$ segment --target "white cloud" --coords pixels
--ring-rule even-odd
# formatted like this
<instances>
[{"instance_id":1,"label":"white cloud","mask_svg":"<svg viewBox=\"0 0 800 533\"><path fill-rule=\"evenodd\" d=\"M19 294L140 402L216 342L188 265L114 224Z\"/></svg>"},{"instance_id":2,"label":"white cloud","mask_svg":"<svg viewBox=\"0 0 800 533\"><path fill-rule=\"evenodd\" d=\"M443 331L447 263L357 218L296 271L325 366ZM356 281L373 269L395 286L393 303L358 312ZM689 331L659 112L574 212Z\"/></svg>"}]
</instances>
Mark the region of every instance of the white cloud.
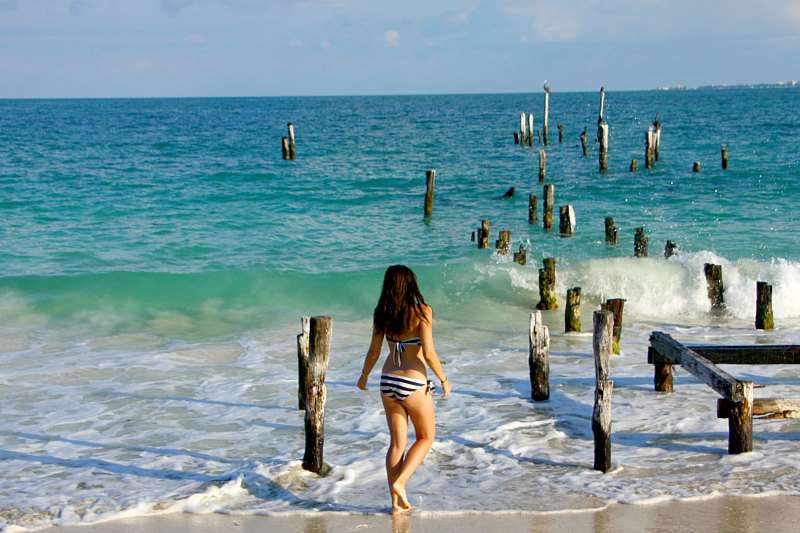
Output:
<instances>
[{"instance_id":1,"label":"white cloud","mask_svg":"<svg viewBox=\"0 0 800 533\"><path fill-rule=\"evenodd\" d=\"M384 35L385 42L388 47L393 48L397 48L399 45L400 33L396 30L387 30Z\"/></svg>"}]
</instances>

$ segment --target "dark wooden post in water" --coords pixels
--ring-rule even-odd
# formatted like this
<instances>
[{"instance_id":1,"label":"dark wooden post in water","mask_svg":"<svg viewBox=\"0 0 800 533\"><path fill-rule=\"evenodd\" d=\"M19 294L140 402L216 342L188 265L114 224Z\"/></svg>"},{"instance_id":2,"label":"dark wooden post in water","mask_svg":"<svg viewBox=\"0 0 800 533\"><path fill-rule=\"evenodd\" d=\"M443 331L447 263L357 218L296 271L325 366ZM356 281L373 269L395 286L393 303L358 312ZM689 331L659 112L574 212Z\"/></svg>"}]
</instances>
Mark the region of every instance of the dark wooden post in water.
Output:
<instances>
[{"instance_id":1,"label":"dark wooden post in water","mask_svg":"<svg viewBox=\"0 0 800 533\"><path fill-rule=\"evenodd\" d=\"M282 137L282 159L285 160L290 160L290 157L289 142L287 137Z\"/></svg>"},{"instance_id":2,"label":"dark wooden post in water","mask_svg":"<svg viewBox=\"0 0 800 533\"><path fill-rule=\"evenodd\" d=\"M520 244L518 252L514 252L513 260L517 263L524 266L527 262L527 257L526 250L523 244Z\"/></svg>"},{"instance_id":3,"label":"dark wooden post in water","mask_svg":"<svg viewBox=\"0 0 800 533\"><path fill-rule=\"evenodd\" d=\"M543 324L541 310L530 314L529 341L529 371L531 387L531 393L533 401L544 401L549 399L549 347L550 343L548 327Z\"/></svg>"},{"instance_id":4,"label":"dark wooden post in water","mask_svg":"<svg viewBox=\"0 0 800 533\"><path fill-rule=\"evenodd\" d=\"M546 231L552 229L554 201L554 184L545 184L543 190L543 201L544 205L543 222L543 227Z\"/></svg>"},{"instance_id":5,"label":"dark wooden post in water","mask_svg":"<svg viewBox=\"0 0 800 533\"><path fill-rule=\"evenodd\" d=\"M544 117L542 135L543 144L546 146L548 143L549 117L549 97L550 91L549 87L546 82L544 85Z\"/></svg>"},{"instance_id":6,"label":"dark wooden post in water","mask_svg":"<svg viewBox=\"0 0 800 533\"><path fill-rule=\"evenodd\" d=\"M661 129L661 124L657 114L653 123L654 137L654 158L656 162L660 160L660 151Z\"/></svg>"},{"instance_id":7,"label":"dark wooden post in water","mask_svg":"<svg viewBox=\"0 0 800 533\"><path fill-rule=\"evenodd\" d=\"M598 126L598 137L600 144L599 167L601 171L606 171L608 168L608 148L609 128L607 123L603 121Z\"/></svg>"},{"instance_id":8,"label":"dark wooden post in water","mask_svg":"<svg viewBox=\"0 0 800 533\"><path fill-rule=\"evenodd\" d=\"M610 379L610 362L611 334L614 322L613 314L608 311L594 311L593 318L593 347L596 375L596 382L595 399L592 420L592 428L594 439L594 469L605 473L611 469L611 397L614 383Z\"/></svg>"},{"instance_id":9,"label":"dark wooden post in water","mask_svg":"<svg viewBox=\"0 0 800 533\"><path fill-rule=\"evenodd\" d=\"M293 124L290 122L287 123L288 136L288 140L289 146L288 145L289 155L289 159L294 160L296 156L295 133Z\"/></svg>"},{"instance_id":10,"label":"dark wooden post in water","mask_svg":"<svg viewBox=\"0 0 800 533\"><path fill-rule=\"evenodd\" d=\"M670 240L667 240L666 242L664 254L665 258L668 258L676 254L677 248L677 246L674 241Z\"/></svg>"},{"instance_id":11,"label":"dark wooden post in water","mask_svg":"<svg viewBox=\"0 0 800 533\"><path fill-rule=\"evenodd\" d=\"M673 392L673 377L672 366L674 365L663 363L654 363L654 387L657 392ZM651 345L648 349L648 360L654 360L656 354L654 349Z\"/></svg>"},{"instance_id":12,"label":"dark wooden post in water","mask_svg":"<svg viewBox=\"0 0 800 533\"><path fill-rule=\"evenodd\" d=\"M559 133L559 144L562 144L563 142L563 129L564 131L563 125L559 122L557 125L557 126Z\"/></svg>"},{"instance_id":13,"label":"dark wooden post in water","mask_svg":"<svg viewBox=\"0 0 800 533\"><path fill-rule=\"evenodd\" d=\"M639 227L635 229L634 244L634 257L648 257L648 240L646 236L644 227Z\"/></svg>"},{"instance_id":14,"label":"dark wooden post in water","mask_svg":"<svg viewBox=\"0 0 800 533\"><path fill-rule=\"evenodd\" d=\"M695 173L699 173L701 170L701 164L699 161L695 161L693 164L693 166L692 171Z\"/></svg>"},{"instance_id":15,"label":"dark wooden post in water","mask_svg":"<svg viewBox=\"0 0 800 533\"><path fill-rule=\"evenodd\" d=\"M588 154L588 138L587 131L584 127L584 129L580 135L580 139L581 143L583 156L586 157Z\"/></svg>"},{"instance_id":16,"label":"dark wooden post in water","mask_svg":"<svg viewBox=\"0 0 800 533\"><path fill-rule=\"evenodd\" d=\"M310 319L309 340L309 365L305 383L306 408L305 415L305 451L302 464L304 469L324 475L326 470L323 460L324 426L324 410L326 398L325 378L331 346L332 320L330 316L317 316Z\"/></svg>"},{"instance_id":17,"label":"dark wooden post in water","mask_svg":"<svg viewBox=\"0 0 800 533\"><path fill-rule=\"evenodd\" d=\"M478 232L478 248L483 249L488 248L490 230L491 226L491 221L485 219L481 221L481 226Z\"/></svg>"},{"instance_id":18,"label":"dark wooden post in water","mask_svg":"<svg viewBox=\"0 0 800 533\"><path fill-rule=\"evenodd\" d=\"M655 141L655 133L652 127L647 129L645 141L646 139L645 164L646 169L652 169L654 165Z\"/></svg>"},{"instance_id":19,"label":"dark wooden post in water","mask_svg":"<svg viewBox=\"0 0 800 533\"><path fill-rule=\"evenodd\" d=\"M499 233L499 238L495 241L495 246L498 251L499 255L508 255L510 246L511 231L507 230L500 230Z\"/></svg>"},{"instance_id":20,"label":"dark wooden post in water","mask_svg":"<svg viewBox=\"0 0 800 533\"><path fill-rule=\"evenodd\" d=\"M305 400L305 392L306 376L308 372L309 362L309 347L310 317L301 317L301 332L297 337L298 373L298 410L305 410L306 405Z\"/></svg>"},{"instance_id":21,"label":"dark wooden post in water","mask_svg":"<svg viewBox=\"0 0 800 533\"><path fill-rule=\"evenodd\" d=\"M542 183L544 182L546 174L546 160L547 156L544 149L540 149L539 154L539 182Z\"/></svg>"},{"instance_id":22,"label":"dark wooden post in water","mask_svg":"<svg viewBox=\"0 0 800 533\"><path fill-rule=\"evenodd\" d=\"M527 122L526 115L523 111L520 115L520 130L521 144L523 145L527 144Z\"/></svg>"},{"instance_id":23,"label":"dark wooden post in water","mask_svg":"<svg viewBox=\"0 0 800 533\"><path fill-rule=\"evenodd\" d=\"M704 271L707 282L707 291L711 306L712 312L721 312L724 308L724 289L722 277L722 266L709 263L704 263Z\"/></svg>"},{"instance_id":24,"label":"dark wooden post in water","mask_svg":"<svg viewBox=\"0 0 800 533\"><path fill-rule=\"evenodd\" d=\"M605 243L613 245L617 245L618 241L618 230L616 226L612 217L605 217Z\"/></svg>"},{"instance_id":25,"label":"dark wooden post in water","mask_svg":"<svg viewBox=\"0 0 800 533\"><path fill-rule=\"evenodd\" d=\"M551 310L557 308L556 287L556 258L549 257L543 259L543 268L539 268L539 286L540 300L535 308L541 310Z\"/></svg>"},{"instance_id":26,"label":"dark wooden post in water","mask_svg":"<svg viewBox=\"0 0 800 533\"><path fill-rule=\"evenodd\" d=\"M537 204L538 200L536 194L529 194L529 205L528 216L529 224L534 224L538 221Z\"/></svg>"},{"instance_id":27,"label":"dark wooden post in water","mask_svg":"<svg viewBox=\"0 0 800 533\"><path fill-rule=\"evenodd\" d=\"M565 332L581 332L581 287L575 287L567 290L565 312Z\"/></svg>"},{"instance_id":28,"label":"dark wooden post in water","mask_svg":"<svg viewBox=\"0 0 800 533\"><path fill-rule=\"evenodd\" d=\"M757 289L755 325L756 329L769 330L774 329L774 322L772 304L772 286L766 282L762 281L757 281Z\"/></svg>"},{"instance_id":29,"label":"dark wooden post in water","mask_svg":"<svg viewBox=\"0 0 800 533\"><path fill-rule=\"evenodd\" d=\"M630 172L637 172L638 162L636 159L632 159L629 168Z\"/></svg>"},{"instance_id":30,"label":"dark wooden post in water","mask_svg":"<svg viewBox=\"0 0 800 533\"><path fill-rule=\"evenodd\" d=\"M615 298L617 299L607 299L605 303L601 304L601 309L613 312L614 320L612 342L612 347L613 353L618 354L620 353L620 343L623 320L623 314L625 299Z\"/></svg>"},{"instance_id":31,"label":"dark wooden post in water","mask_svg":"<svg viewBox=\"0 0 800 533\"><path fill-rule=\"evenodd\" d=\"M721 147L721 168L725 171L728 167L728 145L726 144L722 144Z\"/></svg>"},{"instance_id":32,"label":"dark wooden post in water","mask_svg":"<svg viewBox=\"0 0 800 533\"><path fill-rule=\"evenodd\" d=\"M433 216L432 215L434 196L436 172L435 170L427 170L426 173L426 191L424 209L424 216L427 217Z\"/></svg>"},{"instance_id":33,"label":"dark wooden post in water","mask_svg":"<svg viewBox=\"0 0 800 533\"><path fill-rule=\"evenodd\" d=\"M515 145L521 144L520 143L520 136L519 132L514 132L514 141Z\"/></svg>"},{"instance_id":34,"label":"dark wooden post in water","mask_svg":"<svg viewBox=\"0 0 800 533\"><path fill-rule=\"evenodd\" d=\"M753 399L753 381L742 381L741 383L743 400L739 402L729 402L729 415L728 419L729 427L729 454L738 454L752 451L753 447L752 441Z\"/></svg>"},{"instance_id":35,"label":"dark wooden post in water","mask_svg":"<svg viewBox=\"0 0 800 533\"><path fill-rule=\"evenodd\" d=\"M560 214L560 233L563 235L570 235L574 234L576 222L574 210L572 206L568 204L559 208Z\"/></svg>"}]
</instances>

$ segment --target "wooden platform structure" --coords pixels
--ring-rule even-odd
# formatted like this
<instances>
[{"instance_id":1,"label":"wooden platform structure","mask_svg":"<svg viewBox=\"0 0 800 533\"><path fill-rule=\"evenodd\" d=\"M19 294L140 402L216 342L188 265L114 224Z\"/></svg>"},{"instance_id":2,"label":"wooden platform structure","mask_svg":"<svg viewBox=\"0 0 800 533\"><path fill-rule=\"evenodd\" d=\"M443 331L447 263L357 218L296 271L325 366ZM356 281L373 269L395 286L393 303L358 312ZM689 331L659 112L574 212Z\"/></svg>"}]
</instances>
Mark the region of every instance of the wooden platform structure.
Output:
<instances>
[{"instance_id":1,"label":"wooden platform structure","mask_svg":"<svg viewBox=\"0 0 800 533\"><path fill-rule=\"evenodd\" d=\"M729 453L734 454L752 451L752 428L753 418L800 418L800 399L753 399L753 381L740 381L716 365L725 364L744 364L753 365L776 364L800 364L800 345L757 345L735 346L703 345L685 346L664 332L653 332L650 337L650 346L648 350L648 363L654 364L654 385L656 391L669 392L673 391L672 366L679 365L709 386L722 396L717 403L717 418L729 418Z\"/></svg>"}]
</instances>

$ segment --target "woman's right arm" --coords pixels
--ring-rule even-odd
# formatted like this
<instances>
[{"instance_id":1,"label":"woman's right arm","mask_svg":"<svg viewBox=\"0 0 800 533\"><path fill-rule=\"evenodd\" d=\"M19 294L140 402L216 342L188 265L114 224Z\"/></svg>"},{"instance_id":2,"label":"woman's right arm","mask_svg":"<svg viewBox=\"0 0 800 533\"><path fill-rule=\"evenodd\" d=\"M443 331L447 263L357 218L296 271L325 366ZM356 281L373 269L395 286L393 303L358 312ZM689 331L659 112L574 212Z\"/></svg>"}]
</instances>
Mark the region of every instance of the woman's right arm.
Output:
<instances>
[{"instance_id":1,"label":"woman's right arm","mask_svg":"<svg viewBox=\"0 0 800 533\"><path fill-rule=\"evenodd\" d=\"M358 380L358 387L363 390L367 390L367 383L369 374L378 360L380 356L381 347L383 343L384 334L378 331L373 328L372 338L363 365L361 374Z\"/></svg>"},{"instance_id":2,"label":"woman's right arm","mask_svg":"<svg viewBox=\"0 0 800 533\"><path fill-rule=\"evenodd\" d=\"M441 383L443 391L443 397L449 396L452 387L446 375L436 352L433 340L432 331L432 323L433 319L432 308L426 304L423 309L424 316L421 320L420 327L420 335L423 353L426 362Z\"/></svg>"}]
</instances>

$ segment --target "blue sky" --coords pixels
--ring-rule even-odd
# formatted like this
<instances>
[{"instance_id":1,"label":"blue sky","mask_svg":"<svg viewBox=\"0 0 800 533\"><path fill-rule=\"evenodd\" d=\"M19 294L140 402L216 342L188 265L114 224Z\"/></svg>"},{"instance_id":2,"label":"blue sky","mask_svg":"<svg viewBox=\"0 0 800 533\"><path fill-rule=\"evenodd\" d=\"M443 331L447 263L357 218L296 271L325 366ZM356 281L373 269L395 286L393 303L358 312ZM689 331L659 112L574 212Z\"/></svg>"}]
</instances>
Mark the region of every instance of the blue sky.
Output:
<instances>
[{"instance_id":1,"label":"blue sky","mask_svg":"<svg viewBox=\"0 0 800 533\"><path fill-rule=\"evenodd\" d=\"M539 91L545 78L556 91L611 89L648 89L663 85L759 82L800 78L800 0L281 0L0 0L0 97L66 97L369 94Z\"/></svg>"}]
</instances>

